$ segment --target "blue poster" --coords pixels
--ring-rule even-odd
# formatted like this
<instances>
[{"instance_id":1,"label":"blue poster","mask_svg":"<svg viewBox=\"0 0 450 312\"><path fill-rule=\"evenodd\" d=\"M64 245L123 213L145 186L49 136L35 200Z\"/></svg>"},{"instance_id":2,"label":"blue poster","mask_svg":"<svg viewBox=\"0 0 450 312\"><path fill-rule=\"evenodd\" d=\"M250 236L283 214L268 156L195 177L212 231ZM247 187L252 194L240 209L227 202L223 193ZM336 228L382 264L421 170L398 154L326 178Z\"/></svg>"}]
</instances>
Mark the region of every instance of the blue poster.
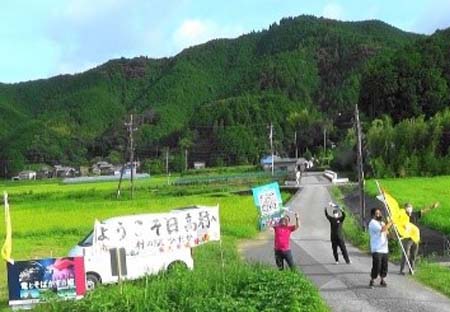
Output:
<instances>
[{"instance_id":1,"label":"blue poster","mask_svg":"<svg viewBox=\"0 0 450 312\"><path fill-rule=\"evenodd\" d=\"M273 183L269 184L258 187L252 189L254 202L260 213L259 227L261 230L267 227L268 224L275 220L279 219L282 215L283 209L283 205L279 185L276 181Z\"/></svg>"},{"instance_id":2,"label":"blue poster","mask_svg":"<svg viewBox=\"0 0 450 312\"><path fill-rule=\"evenodd\" d=\"M267 216L271 215L280 211L282 207L282 200L279 185L276 181L273 183L269 184L258 187L252 189L254 202L257 208L259 209L261 216Z\"/></svg>"}]
</instances>

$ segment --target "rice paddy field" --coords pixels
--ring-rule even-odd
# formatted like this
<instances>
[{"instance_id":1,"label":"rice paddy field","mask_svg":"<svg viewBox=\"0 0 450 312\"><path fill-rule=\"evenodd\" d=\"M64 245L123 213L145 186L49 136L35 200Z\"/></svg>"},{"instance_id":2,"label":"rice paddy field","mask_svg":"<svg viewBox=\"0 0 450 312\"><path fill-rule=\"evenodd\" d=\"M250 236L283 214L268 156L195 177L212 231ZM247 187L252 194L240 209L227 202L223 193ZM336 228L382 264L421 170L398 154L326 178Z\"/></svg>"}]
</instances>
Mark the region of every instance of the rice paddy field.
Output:
<instances>
[{"instance_id":1,"label":"rice paddy field","mask_svg":"<svg viewBox=\"0 0 450 312\"><path fill-rule=\"evenodd\" d=\"M130 198L130 184L125 182L120 199L116 198L117 182L86 183L66 185L56 181L5 182L0 184L0 191L8 191L13 231L13 258L17 260L48 257L65 256L70 249L93 228L94 221L121 215L170 211L175 208L193 205L220 205L222 244L212 242L194 249L195 270L148 277L142 280L124 283L120 288L116 285L101 287L90 293L84 299L74 302L54 302L36 307L41 311L139 311L314 311L329 311L314 286L301 273L287 272L280 273L271 268L245 264L241 261L236 249L237 239L254 237L257 233L257 214L250 191L251 187L269 182L268 176L246 174L245 178L229 180L217 179L223 182L188 185L168 185L167 177L154 177L136 182L134 198ZM7 311L7 286L5 264L0 269L0 309ZM0 228L0 237L4 237L5 227L2 221ZM290 195L282 194L285 199Z\"/></svg>"},{"instance_id":2,"label":"rice paddy field","mask_svg":"<svg viewBox=\"0 0 450 312\"><path fill-rule=\"evenodd\" d=\"M432 228L440 231L450 236L450 176L439 176L437 177L403 178L401 179L383 179L379 180L380 185L387 190L398 201L401 206L407 202L411 203L415 209L421 210L434 204L439 203L437 208L431 210L423 216L420 222ZM374 196L379 194L374 180L369 180L366 185L367 191Z\"/></svg>"}]
</instances>

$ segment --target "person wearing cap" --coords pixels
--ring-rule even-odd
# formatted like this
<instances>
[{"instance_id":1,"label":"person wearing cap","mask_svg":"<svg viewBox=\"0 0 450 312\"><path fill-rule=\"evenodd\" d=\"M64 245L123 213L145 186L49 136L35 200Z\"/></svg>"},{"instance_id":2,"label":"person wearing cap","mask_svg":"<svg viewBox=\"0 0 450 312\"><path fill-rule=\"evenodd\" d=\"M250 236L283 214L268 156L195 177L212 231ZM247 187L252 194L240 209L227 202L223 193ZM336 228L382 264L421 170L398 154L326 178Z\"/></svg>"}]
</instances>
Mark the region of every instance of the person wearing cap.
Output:
<instances>
[{"instance_id":1,"label":"person wearing cap","mask_svg":"<svg viewBox=\"0 0 450 312\"><path fill-rule=\"evenodd\" d=\"M330 237L332 248L334 258L337 264L339 264L338 247L339 247L346 263L350 265L351 261L349 258L345 243L342 232L342 226L345 219L345 213L342 209L340 214L339 211L340 211L339 206L334 204L330 204L333 208L332 216L329 215L325 206L325 215L328 220L330 224Z\"/></svg>"},{"instance_id":2,"label":"person wearing cap","mask_svg":"<svg viewBox=\"0 0 450 312\"><path fill-rule=\"evenodd\" d=\"M295 217L296 221L295 225L289 225L289 217L285 216L280 219L279 223L273 226L274 234L274 246L275 262L280 271L284 269L284 261L286 261L290 269L295 269L292 253L290 247L290 239L291 233L299 228L299 220L298 215L299 214L295 213Z\"/></svg>"}]
</instances>

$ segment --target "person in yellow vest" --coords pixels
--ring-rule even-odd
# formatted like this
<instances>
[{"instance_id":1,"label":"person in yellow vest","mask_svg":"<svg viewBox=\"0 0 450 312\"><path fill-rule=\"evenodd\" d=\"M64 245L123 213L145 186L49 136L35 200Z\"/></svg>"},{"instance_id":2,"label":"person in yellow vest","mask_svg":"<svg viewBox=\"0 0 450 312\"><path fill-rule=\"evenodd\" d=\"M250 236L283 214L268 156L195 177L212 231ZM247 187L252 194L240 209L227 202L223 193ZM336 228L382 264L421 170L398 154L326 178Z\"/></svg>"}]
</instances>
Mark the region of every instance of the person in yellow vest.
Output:
<instances>
[{"instance_id":1,"label":"person in yellow vest","mask_svg":"<svg viewBox=\"0 0 450 312\"><path fill-rule=\"evenodd\" d=\"M417 257L419 249L419 243L414 241L412 238L402 238L402 244L409 261L412 269L414 270L415 266L415 261ZM418 222L421 217L430 210L439 206L438 201L432 205L423 209L418 211L414 211L412 204L408 203L405 204L405 211L409 218L409 222L414 225L418 227ZM404 272L406 261L405 255L403 253L400 268L400 274L402 275L406 274ZM411 270L408 271L411 273Z\"/></svg>"}]
</instances>

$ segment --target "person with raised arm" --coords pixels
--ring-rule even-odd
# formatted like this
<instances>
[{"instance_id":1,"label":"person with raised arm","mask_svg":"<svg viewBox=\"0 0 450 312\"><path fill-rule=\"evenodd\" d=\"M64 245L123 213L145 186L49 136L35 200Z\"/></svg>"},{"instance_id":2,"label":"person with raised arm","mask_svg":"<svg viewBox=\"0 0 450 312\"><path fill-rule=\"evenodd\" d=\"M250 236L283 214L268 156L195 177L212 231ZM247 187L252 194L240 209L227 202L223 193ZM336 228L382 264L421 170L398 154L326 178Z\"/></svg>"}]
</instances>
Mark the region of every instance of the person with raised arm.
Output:
<instances>
[{"instance_id":1,"label":"person with raised arm","mask_svg":"<svg viewBox=\"0 0 450 312\"><path fill-rule=\"evenodd\" d=\"M287 216L282 217L276 225L272 226L274 231L274 246L275 262L280 271L284 269L284 260L291 269L295 269L295 266L290 246L290 241L291 233L299 228L299 218L297 213L295 213L295 225L289 225L290 218Z\"/></svg>"}]
</instances>

